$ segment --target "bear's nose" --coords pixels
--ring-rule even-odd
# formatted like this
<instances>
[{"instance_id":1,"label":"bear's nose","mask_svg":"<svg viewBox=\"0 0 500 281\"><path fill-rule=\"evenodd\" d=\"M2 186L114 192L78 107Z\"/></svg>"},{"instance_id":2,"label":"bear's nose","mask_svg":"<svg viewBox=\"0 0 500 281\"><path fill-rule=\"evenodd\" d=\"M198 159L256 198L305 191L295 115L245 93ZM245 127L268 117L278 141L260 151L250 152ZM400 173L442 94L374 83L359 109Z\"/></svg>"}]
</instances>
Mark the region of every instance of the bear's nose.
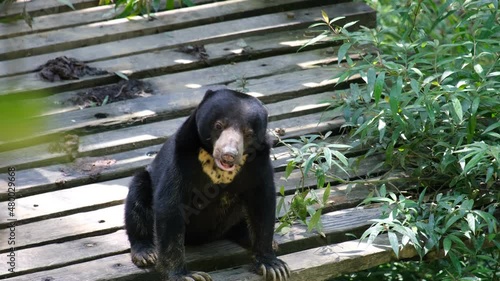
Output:
<instances>
[{"instance_id":1,"label":"bear's nose","mask_svg":"<svg viewBox=\"0 0 500 281\"><path fill-rule=\"evenodd\" d=\"M228 164L232 164L235 162L236 154L237 156L237 151L234 149L225 149L222 154L221 156L221 160L225 163Z\"/></svg>"}]
</instances>

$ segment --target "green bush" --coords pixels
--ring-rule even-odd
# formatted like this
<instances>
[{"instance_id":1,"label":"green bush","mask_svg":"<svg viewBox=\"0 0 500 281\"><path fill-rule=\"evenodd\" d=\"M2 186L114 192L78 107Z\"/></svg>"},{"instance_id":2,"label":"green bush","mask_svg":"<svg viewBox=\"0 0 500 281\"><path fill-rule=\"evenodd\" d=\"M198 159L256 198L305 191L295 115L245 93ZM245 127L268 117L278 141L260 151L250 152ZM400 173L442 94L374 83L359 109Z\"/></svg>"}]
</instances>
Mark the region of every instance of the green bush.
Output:
<instances>
[{"instance_id":1,"label":"green bush","mask_svg":"<svg viewBox=\"0 0 500 281\"><path fill-rule=\"evenodd\" d=\"M324 31L307 44L312 44L320 40L330 40L341 43L338 53L339 62L344 58L350 69L336 77L339 83L356 74L365 82L361 84L352 83L348 91L339 93L331 102L330 111L343 114L355 149L367 151L365 155L385 153L385 161L393 170L404 171L407 175L406 181L416 193L396 194L387 190L385 184L377 190L377 196L368 198L364 203L383 203L383 214L362 237L370 242L381 232L387 232L396 256L403 245L412 244L422 258L430 251L441 253L445 258L436 263L435 280L499 280L500 276L498 220L494 216L500 197L500 35L498 1L444 0L430 0L408 1L384 0L368 2L378 11L378 27L374 29L362 28L356 31L348 31L355 22L337 25L342 18L331 19L323 12L323 21L313 26ZM359 60L352 60L347 54L355 48L363 50Z\"/></svg>"}]
</instances>

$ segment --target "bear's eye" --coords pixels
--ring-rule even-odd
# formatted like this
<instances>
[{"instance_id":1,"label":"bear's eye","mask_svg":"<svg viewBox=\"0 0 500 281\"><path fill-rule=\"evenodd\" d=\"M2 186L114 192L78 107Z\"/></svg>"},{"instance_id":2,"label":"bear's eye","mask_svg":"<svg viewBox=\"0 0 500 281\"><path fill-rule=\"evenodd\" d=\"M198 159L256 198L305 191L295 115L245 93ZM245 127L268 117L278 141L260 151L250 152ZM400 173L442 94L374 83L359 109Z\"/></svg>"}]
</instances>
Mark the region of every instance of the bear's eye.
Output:
<instances>
[{"instance_id":1,"label":"bear's eye","mask_svg":"<svg viewBox=\"0 0 500 281\"><path fill-rule=\"evenodd\" d=\"M245 137L249 138L253 137L254 133L255 132L251 129L246 129L244 133Z\"/></svg>"},{"instance_id":2,"label":"bear's eye","mask_svg":"<svg viewBox=\"0 0 500 281\"><path fill-rule=\"evenodd\" d=\"M215 130L220 131L222 131L224 127L223 123L221 121L217 121L214 125Z\"/></svg>"}]
</instances>

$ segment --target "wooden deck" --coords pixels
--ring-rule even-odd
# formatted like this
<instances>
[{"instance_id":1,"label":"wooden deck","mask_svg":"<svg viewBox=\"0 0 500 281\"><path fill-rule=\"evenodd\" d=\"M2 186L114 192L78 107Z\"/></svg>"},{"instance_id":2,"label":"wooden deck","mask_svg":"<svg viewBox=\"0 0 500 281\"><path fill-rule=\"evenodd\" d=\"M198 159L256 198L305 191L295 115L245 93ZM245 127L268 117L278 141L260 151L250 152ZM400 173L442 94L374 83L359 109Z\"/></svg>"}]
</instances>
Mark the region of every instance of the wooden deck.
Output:
<instances>
[{"instance_id":1,"label":"wooden deck","mask_svg":"<svg viewBox=\"0 0 500 281\"><path fill-rule=\"evenodd\" d=\"M22 21L0 25L0 96L24 97L23 105L37 109L39 116L30 121L35 126L30 136L13 139L0 138L0 279L25 281L118 280L152 280L154 274L137 268L130 262L129 246L123 227L123 204L131 174L148 164L161 145L179 126L208 89L225 87L250 93L265 102L270 114L270 129L283 128L286 139L309 133L333 131L332 141L341 140L340 129L343 119L321 120L322 113L326 106L322 101L331 97L334 91L349 89L348 82L337 85L332 77L346 68L337 62L332 42L322 42L297 53L298 48L313 35L306 27L320 20L322 9L331 17L346 16L345 22L359 20L358 25L374 27L376 14L364 4L342 1L285 0L240 0L217 2L197 0L195 7L157 13L153 22L143 18L108 20L111 7L96 7L97 0L70 0L78 10L73 11L56 0L33 0L25 8L35 17L32 30ZM299 223L285 236L276 234L275 238L280 245L280 255L293 269L293 280L324 280L343 273L361 270L393 259L387 240L383 238L369 248L345 233L359 234L371 224L367 221L378 216L380 209L356 207L370 191L370 186L355 186L348 195L344 184L332 187L328 205L322 218L326 239L308 231ZM250 257L241 247L227 240L187 249L187 260L191 269L210 271L215 280L262 280L247 270ZM121 72L129 77L149 83L152 95L82 109L67 101L90 88L119 82L121 78L112 72ZM39 65L60 56L74 57L93 67L108 70L109 74L52 82L43 81L34 71ZM284 180L284 168L288 154L286 148L277 146L273 152L277 188L284 186L289 201L300 180L299 172ZM382 170L373 168L383 160L380 156L359 161L350 171L350 178L370 178ZM78 140L77 159L72 160L68 153L55 151L51 147L67 135ZM9 167L15 168L15 197L14 222L8 220L9 195L7 174ZM16 3L6 12L0 12L0 18L23 11L23 4ZM8 237L15 239L15 259L8 256L13 252ZM316 181L309 177L304 183L313 187ZM188 51L201 46L205 49L197 53Z\"/></svg>"}]
</instances>

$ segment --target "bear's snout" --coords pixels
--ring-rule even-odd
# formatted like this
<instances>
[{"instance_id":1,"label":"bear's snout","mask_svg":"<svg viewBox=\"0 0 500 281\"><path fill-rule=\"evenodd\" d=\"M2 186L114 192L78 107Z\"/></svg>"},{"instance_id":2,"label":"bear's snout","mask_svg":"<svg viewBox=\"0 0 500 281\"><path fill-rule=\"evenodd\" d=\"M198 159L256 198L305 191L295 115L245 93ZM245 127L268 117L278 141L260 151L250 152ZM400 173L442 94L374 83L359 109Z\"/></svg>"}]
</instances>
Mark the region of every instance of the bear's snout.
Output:
<instances>
[{"instance_id":1,"label":"bear's snout","mask_svg":"<svg viewBox=\"0 0 500 281\"><path fill-rule=\"evenodd\" d=\"M217 140L214 145L214 149L213 156L218 167L223 170L230 171L234 170L240 163L242 156L244 144L244 138L242 132L233 128L226 128L221 134Z\"/></svg>"}]
</instances>

